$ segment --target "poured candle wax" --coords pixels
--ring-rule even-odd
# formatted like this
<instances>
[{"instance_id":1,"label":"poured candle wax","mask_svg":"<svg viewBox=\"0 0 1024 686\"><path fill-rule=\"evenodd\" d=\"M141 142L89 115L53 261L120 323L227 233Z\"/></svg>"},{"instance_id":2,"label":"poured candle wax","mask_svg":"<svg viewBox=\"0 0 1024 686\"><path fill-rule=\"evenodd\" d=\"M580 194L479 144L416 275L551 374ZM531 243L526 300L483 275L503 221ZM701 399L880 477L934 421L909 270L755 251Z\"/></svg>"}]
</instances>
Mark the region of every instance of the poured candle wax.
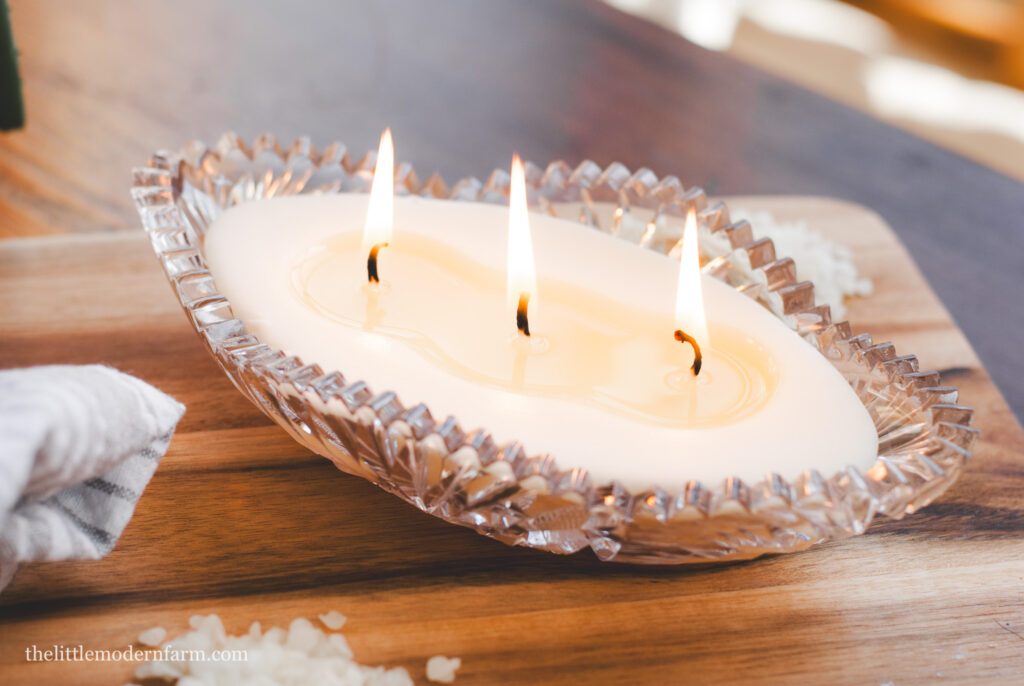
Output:
<instances>
[{"instance_id":1,"label":"poured candle wax","mask_svg":"<svg viewBox=\"0 0 1024 686\"><path fill-rule=\"evenodd\" d=\"M688 369L694 352L675 341L665 313L633 307L555 279L540 278L539 289L544 295L531 311L532 337L521 336L509 325L514 321L505 306L505 277L502 270L488 267L444 241L409 233L383 256L388 276L382 286L357 281L365 260L359 245L360 233L352 231L333 236L313 248L293 269L293 290L309 307L342 326L399 339L429 362L455 376L486 387L532 396L554 398L599 408L651 424L682 428L731 423L761 407L777 386L775 363L765 349L735 329L721 325L715 331L719 347L708 350L699 378Z\"/></svg>"},{"instance_id":2,"label":"poured candle wax","mask_svg":"<svg viewBox=\"0 0 1024 686\"><path fill-rule=\"evenodd\" d=\"M703 281L711 340L700 377L689 372L693 351L672 338L678 262L570 222L531 214L539 289L530 307L530 339L519 336L504 293L507 210L499 206L408 198L396 198L394 240L379 254L381 285L366 283L366 258L361 243L366 195L283 197L233 207L214 222L206 236L205 253L219 288L248 327L265 342L381 390L395 390L406 405L424 401L436 416L455 415L466 429L484 427L500 442L521 440L531 454L551 452L563 468L586 467L597 482L616 480L637 491L655 485L677 491L693 478L712 484L732 474L753 482L774 471L790 479L809 467L830 474L850 464L866 469L876 459L877 438L871 419L844 379L819 353L759 305L712 278Z\"/></svg>"}]
</instances>

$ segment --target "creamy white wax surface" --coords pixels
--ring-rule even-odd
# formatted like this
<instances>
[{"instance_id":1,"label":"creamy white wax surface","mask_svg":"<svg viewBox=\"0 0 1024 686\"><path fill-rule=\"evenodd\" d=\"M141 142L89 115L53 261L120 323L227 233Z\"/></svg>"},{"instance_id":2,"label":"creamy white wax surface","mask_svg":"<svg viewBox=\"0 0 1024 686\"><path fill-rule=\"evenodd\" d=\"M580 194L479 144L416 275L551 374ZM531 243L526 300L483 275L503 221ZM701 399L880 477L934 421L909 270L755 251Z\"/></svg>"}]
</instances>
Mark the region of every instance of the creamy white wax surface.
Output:
<instances>
[{"instance_id":1,"label":"creamy white wax surface","mask_svg":"<svg viewBox=\"0 0 1024 686\"><path fill-rule=\"evenodd\" d=\"M376 392L394 389L407 407L424 401L438 419L453 414L467 431L483 426L500 443L521 440L530 454L553 453L562 469L576 466L588 469L597 483L616 480L636 491L656 485L679 492L691 478L712 485L731 475L752 483L774 471L791 480L810 467L828 476L850 465L867 470L877 458L877 437L871 418L845 380L819 353L758 304L711 277L704 277L704 297L713 346L733 344L715 331L737 331L764 352L772 381L764 399L725 421L692 428L657 417L647 420L635 406L581 402L553 393L526 393L482 382L472 374L453 373L453 365L475 357L460 353L442 364L445 346L428 356L412 335L394 335L327 315L296 288L296 270L334 244L359 246L367 204L366 194L280 197L245 203L228 210L212 224L205 238L205 255L220 292L229 298L235 313L264 342L354 380L362 379ZM508 210L502 206L397 197L393 244L381 253L381 276L393 314L414 290L418 298L439 292L415 312L436 308L446 336L435 338L461 350L513 344L505 327L504 294L497 294L493 312L484 294L453 291L443 269L460 267L447 263L410 274L420 266L401 246L447 245L480 273L504 273ZM539 289L531 308L531 326L538 340L562 326L553 288L548 284L549 307L545 310L545 279L555 278L576 293L591 293L602 302L637 311L654 323L665 312L665 337L670 337L679 265L675 260L579 225L541 215L530 215ZM641 337L625 345L609 373L647 379L659 353ZM343 308L365 297L365 256L353 253L329 294ZM554 340L555 351L563 355L575 345L583 352L589 341ZM555 358L530 358L524 363L538 369ZM715 384L713 362L703 386Z\"/></svg>"}]
</instances>

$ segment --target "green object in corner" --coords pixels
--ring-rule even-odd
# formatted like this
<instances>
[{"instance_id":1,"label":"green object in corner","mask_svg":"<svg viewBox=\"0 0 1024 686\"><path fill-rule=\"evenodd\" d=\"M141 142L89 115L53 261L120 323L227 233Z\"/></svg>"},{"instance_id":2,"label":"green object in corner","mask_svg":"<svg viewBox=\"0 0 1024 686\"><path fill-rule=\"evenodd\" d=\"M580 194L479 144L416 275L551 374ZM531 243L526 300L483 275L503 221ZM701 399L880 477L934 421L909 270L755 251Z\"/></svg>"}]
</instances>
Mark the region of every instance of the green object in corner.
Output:
<instances>
[{"instance_id":1,"label":"green object in corner","mask_svg":"<svg viewBox=\"0 0 1024 686\"><path fill-rule=\"evenodd\" d=\"M0 130L7 130L19 128L24 125L24 111L21 93L21 87L17 64L17 52L14 44L7 0L0 0Z\"/></svg>"}]
</instances>

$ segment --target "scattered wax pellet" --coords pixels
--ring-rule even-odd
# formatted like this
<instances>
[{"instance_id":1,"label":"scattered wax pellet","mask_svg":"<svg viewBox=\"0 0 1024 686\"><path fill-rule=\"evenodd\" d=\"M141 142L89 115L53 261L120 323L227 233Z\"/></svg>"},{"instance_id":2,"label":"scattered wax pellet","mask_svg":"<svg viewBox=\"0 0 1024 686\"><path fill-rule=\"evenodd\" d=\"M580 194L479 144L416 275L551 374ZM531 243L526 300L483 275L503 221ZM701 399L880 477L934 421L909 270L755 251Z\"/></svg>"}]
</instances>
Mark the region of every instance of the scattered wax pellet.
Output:
<instances>
[{"instance_id":1,"label":"scattered wax pellet","mask_svg":"<svg viewBox=\"0 0 1024 686\"><path fill-rule=\"evenodd\" d=\"M442 656L434 656L427 661L426 670L427 679L434 682L447 683L452 683L455 678L455 671L461 667L461 658L449 658Z\"/></svg>"},{"instance_id":2,"label":"scattered wax pellet","mask_svg":"<svg viewBox=\"0 0 1024 686\"><path fill-rule=\"evenodd\" d=\"M141 633L138 638L138 642L147 646L157 646L161 644L166 637L167 631L162 627L154 627Z\"/></svg>"},{"instance_id":3,"label":"scattered wax pellet","mask_svg":"<svg viewBox=\"0 0 1024 686\"><path fill-rule=\"evenodd\" d=\"M325 614L320 614L319 617L320 621L329 629L335 631L341 628L345 623L347 619L343 614L335 610L331 610Z\"/></svg>"}]
</instances>

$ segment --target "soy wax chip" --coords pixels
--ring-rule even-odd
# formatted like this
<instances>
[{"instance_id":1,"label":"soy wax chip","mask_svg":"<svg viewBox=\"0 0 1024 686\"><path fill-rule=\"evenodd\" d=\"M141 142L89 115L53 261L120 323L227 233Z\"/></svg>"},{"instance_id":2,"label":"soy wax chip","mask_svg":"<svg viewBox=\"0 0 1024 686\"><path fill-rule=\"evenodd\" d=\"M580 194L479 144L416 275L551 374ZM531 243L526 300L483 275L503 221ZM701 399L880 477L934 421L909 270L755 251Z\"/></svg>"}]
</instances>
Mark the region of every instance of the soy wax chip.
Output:
<instances>
[{"instance_id":1,"label":"soy wax chip","mask_svg":"<svg viewBox=\"0 0 1024 686\"><path fill-rule=\"evenodd\" d=\"M138 638L138 642L144 645L153 647L158 646L166 638L167 632L163 627L154 627L141 633Z\"/></svg>"},{"instance_id":2,"label":"soy wax chip","mask_svg":"<svg viewBox=\"0 0 1024 686\"><path fill-rule=\"evenodd\" d=\"M449 658L442 656L434 656L429 659L426 666L426 673L428 680L435 682L446 683L452 683L455 678L455 671L461 667L461 659L457 658Z\"/></svg>"},{"instance_id":3,"label":"soy wax chip","mask_svg":"<svg viewBox=\"0 0 1024 686\"><path fill-rule=\"evenodd\" d=\"M347 618L339 612L335 610L332 610L327 613L319 615L319 618L324 625L329 629L335 631L341 628L346 622Z\"/></svg>"}]
</instances>

